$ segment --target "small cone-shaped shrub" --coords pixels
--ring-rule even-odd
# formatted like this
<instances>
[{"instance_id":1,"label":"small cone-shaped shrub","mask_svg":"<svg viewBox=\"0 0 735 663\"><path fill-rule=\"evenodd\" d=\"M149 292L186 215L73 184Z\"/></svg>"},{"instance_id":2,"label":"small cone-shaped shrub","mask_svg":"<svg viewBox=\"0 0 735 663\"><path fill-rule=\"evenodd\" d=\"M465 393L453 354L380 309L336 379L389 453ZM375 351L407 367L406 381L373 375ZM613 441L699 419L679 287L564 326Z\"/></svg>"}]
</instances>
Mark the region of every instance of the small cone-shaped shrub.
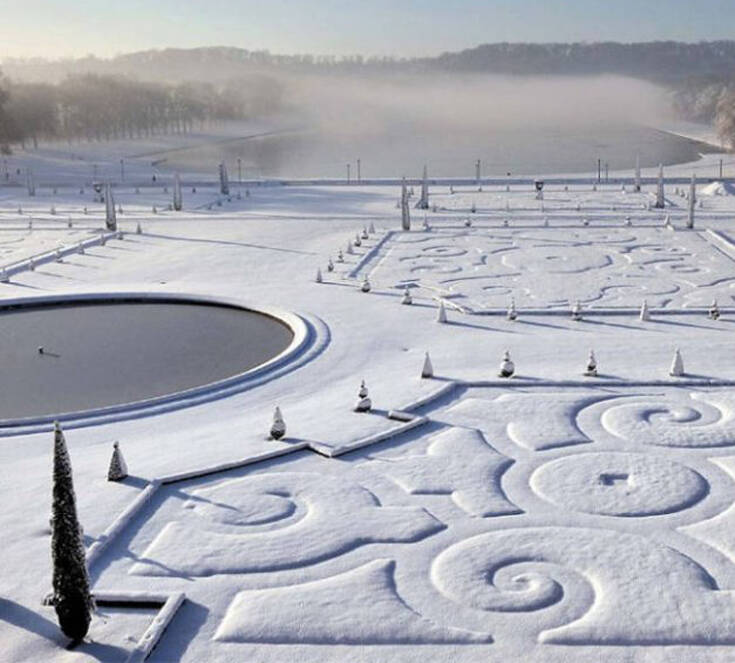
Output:
<instances>
[{"instance_id":1,"label":"small cone-shaped shrub","mask_svg":"<svg viewBox=\"0 0 735 663\"><path fill-rule=\"evenodd\" d=\"M516 308L514 299L511 299L511 302L507 312L506 316L509 321L515 321L518 316Z\"/></svg>"},{"instance_id":2,"label":"small cone-shaped shrub","mask_svg":"<svg viewBox=\"0 0 735 663\"><path fill-rule=\"evenodd\" d=\"M113 451L109 465L107 477L108 481L120 481L124 479L128 476L128 468L117 441L113 443Z\"/></svg>"},{"instance_id":3,"label":"small cone-shaped shrub","mask_svg":"<svg viewBox=\"0 0 735 663\"><path fill-rule=\"evenodd\" d=\"M350 255L354 253L351 241L348 241L346 251L347 254L351 254Z\"/></svg>"},{"instance_id":4,"label":"small cone-shaped shrub","mask_svg":"<svg viewBox=\"0 0 735 663\"><path fill-rule=\"evenodd\" d=\"M136 228L136 234L140 235L141 233L142 235L142 228L140 222L138 222Z\"/></svg>"},{"instance_id":5,"label":"small cone-shaped shrub","mask_svg":"<svg viewBox=\"0 0 735 663\"><path fill-rule=\"evenodd\" d=\"M61 261L62 263L63 258L61 250L57 248L55 251L55 261L60 263Z\"/></svg>"},{"instance_id":6,"label":"small cone-shaped shrub","mask_svg":"<svg viewBox=\"0 0 735 663\"><path fill-rule=\"evenodd\" d=\"M404 293L401 302L404 305L410 305L414 302L412 302L412 297L409 289L407 285L404 290Z\"/></svg>"},{"instance_id":7,"label":"small cone-shaped shrub","mask_svg":"<svg viewBox=\"0 0 735 663\"><path fill-rule=\"evenodd\" d=\"M273 419L270 431L270 438L274 440L279 440L283 438L286 432L286 425L279 407L277 405L273 415Z\"/></svg>"},{"instance_id":8,"label":"small cone-shaped shrub","mask_svg":"<svg viewBox=\"0 0 735 663\"><path fill-rule=\"evenodd\" d=\"M360 288L363 293L369 293L371 289L371 284L366 274L365 276L362 283Z\"/></svg>"},{"instance_id":9,"label":"small cone-shaped shrub","mask_svg":"<svg viewBox=\"0 0 735 663\"><path fill-rule=\"evenodd\" d=\"M33 258L29 258L28 263L28 267L30 271L34 271L35 269L35 261Z\"/></svg>"},{"instance_id":10,"label":"small cone-shaped shrub","mask_svg":"<svg viewBox=\"0 0 735 663\"><path fill-rule=\"evenodd\" d=\"M334 270L334 264L331 258L331 256L328 260L327 267L327 271L329 272L333 272Z\"/></svg>"},{"instance_id":11,"label":"small cone-shaped shrub","mask_svg":"<svg viewBox=\"0 0 735 663\"><path fill-rule=\"evenodd\" d=\"M434 371L432 363L428 352L426 352L424 361L421 373L421 378L432 378L434 375Z\"/></svg>"},{"instance_id":12,"label":"small cone-shaped shrub","mask_svg":"<svg viewBox=\"0 0 735 663\"><path fill-rule=\"evenodd\" d=\"M647 304L647 300L644 299L641 305L639 316L640 321L650 321L650 312Z\"/></svg>"},{"instance_id":13,"label":"small cone-shaped shrub","mask_svg":"<svg viewBox=\"0 0 735 663\"><path fill-rule=\"evenodd\" d=\"M339 250L337 256L337 262L340 263L344 263L344 256L342 250Z\"/></svg>"},{"instance_id":14,"label":"small cone-shaped shrub","mask_svg":"<svg viewBox=\"0 0 735 663\"><path fill-rule=\"evenodd\" d=\"M317 271L315 279L316 283L322 283L323 281L322 273L320 268L318 268Z\"/></svg>"},{"instance_id":15,"label":"small cone-shaped shrub","mask_svg":"<svg viewBox=\"0 0 735 663\"><path fill-rule=\"evenodd\" d=\"M447 315L445 307L443 300L440 300L437 317L437 322L442 323L447 323Z\"/></svg>"},{"instance_id":16,"label":"small cone-shaped shrub","mask_svg":"<svg viewBox=\"0 0 735 663\"><path fill-rule=\"evenodd\" d=\"M363 413L364 412L369 412L372 407L372 403L369 397L368 390L363 379L358 394L358 400L355 406L354 411Z\"/></svg>"},{"instance_id":17,"label":"small cone-shaped shrub","mask_svg":"<svg viewBox=\"0 0 735 663\"><path fill-rule=\"evenodd\" d=\"M572 320L577 321L582 321L582 308L578 299L572 308L571 312L571 316Z\"/></svg>"},{"instance_id":18,"label":"small cone-shaped shrub","mask_svg":"<svg viewBox=\"0 0 735 663\"><path fill-rule=\"evenodd\" d=\"M55 422L54 429L53 492L51 524L52 528L53 602L62 632L75 642L83 639L89 628L93 603L89 587L89 581L81 528L78 521L70 460L63 433L59 424Z\"/></svg>"},{"instance_id":19,"label":"small cone-shaped shrub","mask_svg":"<svg viewBox=\"0 0 735 663\"><path fill-rule=\"evenodd\" d=\"M364 239L368 239L369 237L369 235L367 230L364 226L361 234L361 238Z\"/></svg>"},{"instance_id":20,"label":"small cone-shaped shrub","mask_svg":"<svg viewBox=\"0 0 735 663\"><path fill-rule=\"evenodd\" d=\"M590 351L584 375L590 377L595 377L598 375L596 358L593 350Z\"/></svg>"},{"instance_id":21,"label":"small cone-shaped shrub","mask_svg":"<svg viewBox=\"0 0 735 663\"><path fill-rule=\"evenodd\" d=\"M67 222L67 226L68 228L72 228L73 226L73 221L71 217L69 217Z\"/></svg>"},{"instance_id":22,"label":"small cone-shaped shrub","mask_svg":"<svg viewBox=\"0 0 735 663\"><path fill-rule=\"evenodd\" d=\"M708 317L713 320L718 320L721 314L716 300L713 300L712 304L708 312Z\"/></svg>"},{"instance_id":23,"label":"small cone-shaped shrub","mask_svg":"<svg viewBox=\"0 0 735 663\"><path fill-rule=\"evenodd\" d=\"M476 213L476 205L474 201L473 200L470 210L472 214Z\"/></svg>"},{"instance_id":24,"label":"small cone-shaped shrub","mask_svg":"<svg viewBox=\"0 0 735 663\"><path fill-rule=\"evenodd\" d=\"M83 243L80 241L78 245L78 252L80 255L84 255L85 253L85 249Z\"/></svg>"},{"instance_id":25,"label":"small cone-shaped shrub","mask_svg":"<svg viewBox=\"0 0 735 663\"><path fill-rule=\"evenodd\" d=\"M375 227L373 222L371 222L369 226L368 230L370 234L374 234L376 231Z\"/></svg>"},{"instance_id":26,"label":"small cone-shaped shrub","mask_svg":"<svg viewBox=\"0 0 735 663\"><path fill-rule=\"evenodd\" d=\"M499 376L503 378L509 378L513 376L515 372L515 367L513 362L511 359L509 351L506 350L504 353L503 358L500 365Z\"/></svg>"},{"instance_id":27,"label":"small cone-shaped shrub","mask_svg":"<svg viewBox=\"0 0 735 663\"><path fill-rule=\"evenodd\" d=\"M358 234L356 234L354 242L354 246L359 247L362 245L362 241L360 235Z\"/></svg>"},{"instance_id":28,"label":"small cone-shaped shrub","mask_svg":"<svg viewBox=\"0 0 735 663\"><path fill-rule=\"evenodd\" d=\"M684 376L684 369L683 360L679 349L677 348L675 351L671 366L669 372L670 375L675 377Z\"/></svg>"}]
</instances>

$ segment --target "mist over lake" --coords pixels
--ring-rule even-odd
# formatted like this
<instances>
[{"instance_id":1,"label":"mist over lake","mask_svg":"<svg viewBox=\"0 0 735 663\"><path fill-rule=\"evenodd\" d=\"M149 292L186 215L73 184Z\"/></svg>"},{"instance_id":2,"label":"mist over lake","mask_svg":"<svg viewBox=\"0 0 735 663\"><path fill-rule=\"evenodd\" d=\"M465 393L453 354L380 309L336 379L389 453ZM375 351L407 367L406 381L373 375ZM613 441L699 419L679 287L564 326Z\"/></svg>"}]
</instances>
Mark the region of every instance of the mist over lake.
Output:
<instances>
[{"instance_id":1,"label":"mist over lake","mask_svg":"<svg viewBox=\"0 0 735 663\"><path fill-rule=\"evenodd\" d=\"M160 169L189 171L213 170L220 161L229 162L232 176L237 177L237 159L241 159L242 178L276 177L291 178L344 178L350 162L350 176L356 180L356 159L361 159L361 178L390 178L419 175L424 163L428 164L431 177L474 177L476 160L481 159L483 176L533 176L546 173L597 173L597 158L611 170L632 168L638 152L643 166L668 165L696 160L700 153L713 150L707 145L649 127L619 125L575 128L566 126L555 130L536 128L472 129L447 135L441 132L418 134L400 132L395 134L387 132L383 136L330 135L318 130L297 130L263 136L207 144L180 151L157 155Z\"/></svg>"}]
</instances>

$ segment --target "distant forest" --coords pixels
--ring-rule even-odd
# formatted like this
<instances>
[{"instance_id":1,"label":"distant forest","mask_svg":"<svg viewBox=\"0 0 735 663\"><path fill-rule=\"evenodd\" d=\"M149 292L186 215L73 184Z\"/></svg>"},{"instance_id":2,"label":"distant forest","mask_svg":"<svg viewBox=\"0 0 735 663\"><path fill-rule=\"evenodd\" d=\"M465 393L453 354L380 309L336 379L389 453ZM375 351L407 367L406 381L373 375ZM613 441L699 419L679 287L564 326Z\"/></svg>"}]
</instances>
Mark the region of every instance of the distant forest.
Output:
<instances>
[{"instance_id":1,"label":"distant forest","mask_svg":"<svg viewBox=\"0 0 735 663\"><path fill-rule=\"evenodd\" d=\"M527 76L588 76L610 74L643 79L665 87L670 93L672 105L681 118L715 124L724 141L735 145L735 41L688 43L666 41L629 44L614 43L536 44L495 43L429 58L403 58L348 56L282 55L224 47L152 50L103 59L94 57L53 61L38 59L6 59L1 64L4 77L0 78L0 145L23 144L51 138L100 140L187 131L217 121L261 118L283 110L287 100L282 90L289 77L311 75L374 76L452 74L481 74Z\"/></svg>"}]
</instances>

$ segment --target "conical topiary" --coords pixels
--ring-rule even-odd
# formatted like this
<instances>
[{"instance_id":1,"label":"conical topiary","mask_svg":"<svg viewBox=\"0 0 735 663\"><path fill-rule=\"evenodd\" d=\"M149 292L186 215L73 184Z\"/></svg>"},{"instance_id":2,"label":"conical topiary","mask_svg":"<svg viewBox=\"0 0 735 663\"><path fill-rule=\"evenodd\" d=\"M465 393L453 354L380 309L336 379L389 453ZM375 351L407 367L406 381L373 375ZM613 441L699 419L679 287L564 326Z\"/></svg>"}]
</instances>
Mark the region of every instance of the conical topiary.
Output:
<instances>
[{"instance_id":1,"label":"conical topiary","mask_svg":"<svg viewBox=\"0 0 735 663\"><path fill-rule=\"evenodd\" d=\"M128 476L128 468L117 441L113 443L113 451L108 470L107 477L108 481L120 481L124 479Z\"/></svg>"},{"instance_id":2,"label":"conical topiary","mask_svg":"<svg viewBox=\"0 0 735 663\"><path fill-rule=\"evenodd\" d=\"M363 293L369 293L371 289L371 285L367 275L365 275L362 283L360 288Z\"/></svg>"},{"instance_id":3,"label":"conical topiary","mask_svg":"<svg viewBox=\"0 0 735 663\"><path fill-rule=\"evenodd\" d=\"M434 374L433 364L432 363L428 352L426 352L424 361L421 373L421 378L433 378Z\"/></svg>"},{"instance_id":4,"label":"conical topiary","mask_svg":"<svg viewBox=\"0 0 735 663\"><path fill-rule=\"evenodd\" d=\"M412 302L412 297L409 289L407 285L404 290L404 293L401 302L404 305L410 305L414 302Z\"/></svg>"},{"instance_id":5,"label":"conical topiary","mask_svg":"<svg viewBox=\"0 0 735 663\"><path fill-rule=\"evenodd\" d=\"M509 321L515 321L518 316L516 308L514 299L511 299L511 302L507 312L506 316Z\"/></svg>"},{"instance_id":6,"label":"conical topiary","mask_svg":"<svg viewBox=\"0 0 735 663\"><path fill-rule=\"evenodd\" d=\"M511 359L509 351L506 350L504 353L503 358L501 362L499 373L499 377L505 378L509 378L513 376L515 372L515 367L513 362Z\"/></svg>"},{"instance_id":7,"label":"conical topiary","mask_svg":"<svg viewBox=\"0 0 735 663\"><path fill-rule=\"evenodd\" d=\"M371 222L369 226L368 230L370 234L374 234L376 231L375 227L373 222Z\"/></svg>"},{"instance_id":8,"label":"conical topiary","mask_svg":"<svg viewBox=\"0 0 735 663\"><path fill-rule=\"evenodd\" d=\"M350 255L354 253L351 241L348 241L346 249L346 253Z\"/></svg>"},{"instance_id":9,"label":"conical topiary","mask_svg":"<svg viewBox=\"0 0 735 663\"><path fill-rule=\"evenodd\" d=\"M93 602L89 587L89 581L81 528L78 521L70 460L64 436L59 423L54 423L54 453L52 519L53 603L62 632L74 641L81 641L87 633L90 625Z\"/></svg>"},{"instance_id":10,"label":"conical topiary","mask_svg":"<svg viewBox=\"0 0 735 663\"><path fill-rule=\"evenodd\" d=\"M365 381L363 380L360 387L358 394L358 400L353 411L362 413L370 411L372 407L372 403L369 397L368 390L366 386Z\"/></svg>"},{"instance_id":11,"label":"conical topiary","mask_svg":"<svg viewBox=\"0 0 735 663\"><path fill-rule=\"evenodd\" d=\"M359 247L362 245L362 241L359 233L356 233L354 242L354 246Z\"/></svg>"},{"instance_id":12,"label":"conical topiary","mask_svg":"<svg viewBox=\"0 0 735 663\"><path fill-rule=\"evenodd\" d=\"M447 315L445 307L443 300L440 300L438 312L437 317L437 322L442 323L447 323Z\"/></svg>"},{"instance_id":13,"label":"conical topiary","mask_svg":"<svg viewBox=\"0 0 735 663\"><path fill-rule=\"evenodd\" d=\"M595 377L598 375L596 358L593 350L591 348L589 355L584 375L588 377Z\"/></svg>"},{"instance_id":14,"label":"conical topiary","mask_svg":"<svg viewBox=\"0 0 735 663\"><path fill-rule=\"evenodd\" d=\"M708 312L708 317L713 320L718 320L721 314L716 300L713 300L712 304Z\"/></svg>"},{"instance_id":15,"label":"conical topiary","mask_svg":"<svg viewBox=\"0 0 735 663\"><path fill-rule=\"evenodd\" d=\"M327 271L329 272L333 272L334 270L334 264L330 256L327 263Z\"/></svg>"},{"instance_id":16,"label":"conical topiary","mask_svg":"<svg viewBox=\"0 0 735 663\"><path fill-rule=\"evenodd\" d=\"M675 351L671 366L669 372L670 375L674 377L679 377L684 375L684 369L683 360L679 349L677 348Z\"/></svg>"},{"instance_id":17,"label":"conical topiary","mask_svg":"<svg viewBox=\"0 0 735 663\"><path fill-rule=\"evenodd\" d=\"M337 257L337 262L340 263L344 263L344 256L342 251L341 248L338 252Z\"/></svg>"},{"instance_id":18,"label":"conical topiary","mask_svg":"<svg viewBox=\"0 0 735 663\"><path fill-rule=\"evenodd\" d=\"M363 240L369 238L369 235L367 230L364 226L361 233L361 237Z\"/></svg>"},{"instance_id":19,"label":"conical topiary","mask_svg":"<svg viewBox=\"0 0 735 663\"><path fill-rule=\"evenodd\" d=\"M571 316L572 320L577 321L582 321L582 309L581 304L578 299L572 308L571 312Z\"/></svg>"},{"instance_id":20,"label":"conical topiary","mask_svg":"<svg viewBox=\"0 0 735 663\"><path fill-rule=\"evenodd\" d=\"M270 431L270 438L274 440L279 440L283 438L286 432L286 425L279 407L277 405L273 415L273 419Z\"/></svg>"},{"instance_id":21,"label":"conical topiary","mask_svg":"<svg viewBox=\"0 0 735 663\"><path fill-rule=\"evenodd\" d=\"M322 283L323 281L322 273L320 268L318 268L317 271L315 279L316 283Z\"/></svg>"}]
</instances>

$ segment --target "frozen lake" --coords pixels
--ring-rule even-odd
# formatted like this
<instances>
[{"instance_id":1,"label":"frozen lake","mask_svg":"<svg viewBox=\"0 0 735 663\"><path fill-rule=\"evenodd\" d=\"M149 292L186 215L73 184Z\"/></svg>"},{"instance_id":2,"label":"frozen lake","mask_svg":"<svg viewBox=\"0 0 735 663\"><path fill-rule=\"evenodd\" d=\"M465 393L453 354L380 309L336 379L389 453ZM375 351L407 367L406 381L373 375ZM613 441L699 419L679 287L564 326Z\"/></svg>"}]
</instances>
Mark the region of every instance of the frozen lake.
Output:
<instances>
[{"instance_id":1,"label":"frozen lake","mask_svg":"<svg viewBox=\"0 0 735 663\"><path fill-rule=\"evenodd\" d=\"M85 303L74 302L65 305L39 306L0 312L1 335L0 358L4 376L0 390L0 419L12 419L92 409L157 397L224 379L254 367L283 351L291 342L293 334L286 325L263 314L222 306L181 303L145 302L107 302Z\"/></svg>"},{"instance_id":2,"label":"frozen lake","mask_svg":"<svg viewBox=\"0 0 735 663\"><path fill-rule=\"evenodd\" d=\"M342 178L346 176L346 164L351 162L351 177L356 178L356 159L361 158L362 178L419 176L424 163L428 164L431 177L474 177L476 159L482 159L482 176L535 176L541 173L587 173L596 175L598 158L611 169L632 169L638 152L643 166L667 165L698 160L700 153L712 151L712 146L644 126L607 125L571 127L532 126L514 129L502 128L454 130L450 133L417 129L406 125L388 128L378 135L300 130L246 138L214 141L188 149L157 153L154 157L164 169L215 172L218 162L228 162L232 181L238 176L236 162L240 159L242 177Z\"/></svg>"}]
</instances>

